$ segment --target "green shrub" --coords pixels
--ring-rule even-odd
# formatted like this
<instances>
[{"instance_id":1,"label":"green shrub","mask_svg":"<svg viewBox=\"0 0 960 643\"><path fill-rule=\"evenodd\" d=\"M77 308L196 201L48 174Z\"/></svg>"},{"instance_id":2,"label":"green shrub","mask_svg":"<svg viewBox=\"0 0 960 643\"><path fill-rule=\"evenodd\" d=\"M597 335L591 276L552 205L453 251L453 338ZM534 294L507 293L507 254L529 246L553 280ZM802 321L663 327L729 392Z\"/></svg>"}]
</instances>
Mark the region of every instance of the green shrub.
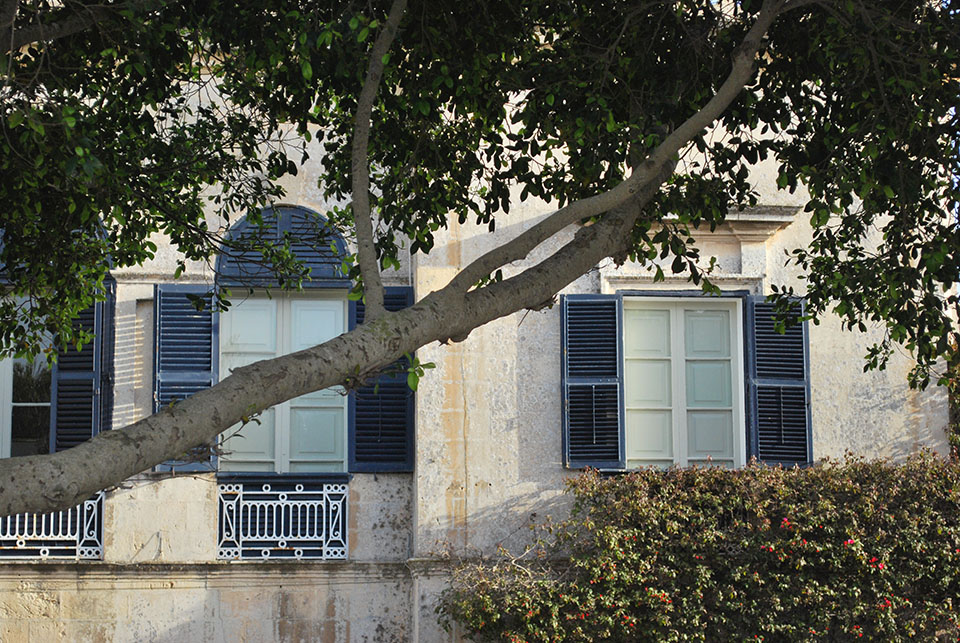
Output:
<instances>
[{"instance_id":1,"label":"green shrub","mask_svg":"<svg viewBox=\"0 0 960 643\"><path fill-rule=\"evenodd\" d=\"M473 639L513 641L706 641L958 640L960 581L960 467L925 454L900 465L854 459L793 470L755 466L733 471L717 468L643 470L610 478L591 471L569 482L576 503L570 519L544 527L535 547L519 556L504 555L493 563L473 562L458 568L440 606L442 622L457 624Z\"/></svg>"}]
</instances>

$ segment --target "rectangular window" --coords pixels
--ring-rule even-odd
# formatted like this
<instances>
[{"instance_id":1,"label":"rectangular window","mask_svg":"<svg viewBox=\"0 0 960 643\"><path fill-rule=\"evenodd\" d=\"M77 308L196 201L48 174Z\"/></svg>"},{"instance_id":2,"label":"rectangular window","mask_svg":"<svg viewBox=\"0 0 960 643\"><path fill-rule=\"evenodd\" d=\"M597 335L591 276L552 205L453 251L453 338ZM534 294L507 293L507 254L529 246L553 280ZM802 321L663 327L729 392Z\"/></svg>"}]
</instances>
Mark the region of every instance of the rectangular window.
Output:
<instances>
[{"instance_id":1,"label":"rectangular window","mask_svg":"<svg viewBox=\"0 0 960 643\"><path fill-rule=\"evenodd\" d=\"M0 360L0 457L5 457L44 454L49 452L50 403L51 393L51 370L41 355L32 362L18 358Z\"/></svg>"},{"instance_id":2,"label":"rectangular window","mask_svg":"<svg viewBox=\"0 0 960 643\"><path fill-rule=\"evenodd\" d=\"M345 472L347 424L347 398L339 386L295 398L266 410L252 422L226 430L220 442L225 453L220 460L220 470L226 471L273 472ZM236 302L229 311L221 314L220 350L221 354L221 374L224 378L234 369L261 360L280 356L322 343L345 332L347 317L346 300L338 297L272 296L255 296Z\"/></svg>"},{"instance_id":3,"label":"rectangular window","mask_svg":"<svg viewBox=\"0 0 960 643\"><path fill-rule=\"evenodd\" d=\"M708 301L687 298L669 299L623 298L623 360L626 464L628 468L651 465L668 466L674 464L685 466L710 462L725 466L742 466L745 462L744 377L743 362L742 309L740 300Z\"/></svg>"},{"instance_id":4,"label":"rectangular window","mask_svg":"<svg viewBox=\"0 0 960 643\"><path fill-rule=\"evenodd\" d=\"M99 390L109 382L100 380L103 374L102 364L113 347L104 337L110 337L109 328L113 313L112 289L107 292L109 299L82 311L74 323L95 336L79 350L71 347L59 354L56 365L51 368L43 352L34 359L10 358L0 360L0 458L43 454L67 449L88 439L100 430L102 419L112 413L108 402L104 402ZM61 511L41 514L21 513L0 518L0 560L34 560L38 559L97 560L102 559L102 518L104 491L74 507Z\"/></svg>"}]
</instances>

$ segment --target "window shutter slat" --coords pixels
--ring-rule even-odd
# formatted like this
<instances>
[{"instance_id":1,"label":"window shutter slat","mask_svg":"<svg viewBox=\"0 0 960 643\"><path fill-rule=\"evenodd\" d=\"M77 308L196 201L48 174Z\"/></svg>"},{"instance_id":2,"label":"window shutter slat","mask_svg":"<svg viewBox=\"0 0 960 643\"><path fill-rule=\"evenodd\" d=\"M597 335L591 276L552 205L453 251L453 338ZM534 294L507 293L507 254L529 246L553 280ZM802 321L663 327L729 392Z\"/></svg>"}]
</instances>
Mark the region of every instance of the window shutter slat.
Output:
<instances>
[{"instance_id":1,"label":"window shutter slat","mask_svg":"<svg viewBox=\"0 0 960 643\"><path fill-rule=\"evenodd\" d=\"M327 220L318 214L301 207L275 206L266 208L261 213L264 225L260 232L262 241L278 246L288 243L291 252L308 272L310 277L302 282L303 288L332 287L341 288L350 287L351 283L341 271L341 260L347 254L345 245L340 235L328 227ZM218 284L227 286L271 287L277 285L278 277L261 252L251 248L231 249L227 243L218 261ZM229 238L242 243L249 243L255 240L259 230L250 224L246 218L230 229ZM296 275L284 275L289 279Z\"/></svg>"},{"instance_id":2,"label":"window shutter slat","mask_svg":"<svg viewBox=\"0 0 960 643\"><path fill-rule=\"evenodd\" d=\"M109 417L112 412L109 375L104 370L105 360L109 366L109 355L112 351L112 322L114 307L113 282L107 285L107 298L82 311L74 322L75 326L93 334L94 339L83 346L79 351L72 347L61 353L52 374L50 433L50 450L55 453L75 446L96 435L103 427L109 427Z\"/></svg>"},{"instance_id":3,"label":"window shutter slat","mask_svg":"<svg viewBox=\"0 0 960 643\"><path fill-rule=\"evenodd\" d=\"M394 372L380 375L376 381L363 385L350 395L350 415L349 466L351 472L413 472L414 460L414 393L407 384L405 372L408 364L406 359L402 358L386 370ZM409 287L386 287L384 295L384 306L389 311L401 310L413 304L413 290ZM356 302L351 305L350 328L363 323L365 308L362 302Z\"/></svg>"},{"instance_id":4,"label":"window shutter slat","mask_svg":"<svg viewBox=\"0 0 960 643\"><path fill-rule=\"evenodd\" d=\"M155 287L154 302L154 412L213 385L217 381L219 348L218 339L218 313L213 310L210 287L205 285L159 284ZM213 460L194 461L186 458L167 462L158 466L158 470L205 471L214 469ZM203 310L197 310L192 297L199 297L204 303Z\"/></svg>"},{"instance_id":5,"label":"window shutter slat","mask_svg":"<svg viewBox=\"0 0 960 643\"><path fill-rule=\"evenodd\" d=\"M775 306L761 298L750 299L748 322L752 348L748 384L748 398L751 404L748 441L751 455L768 464L805 465L812 462L812 452L809 398L809 376L806 322L788 326L783 335L775 331Z\"/></svg>"},{"instance_id":6,"label":"window shutter slat","mask_svg":"<svg viewBox=\"0 0 960 643\"><path fill-rule=\"evenodd\" d=\"M621 301L616 295L568 295L561 298L563 360L562 371L564 454L565 464L572 468L590 466L600 468L622 468L624 464L622 436L622 382Z\"/></svg>"}]
</instances>

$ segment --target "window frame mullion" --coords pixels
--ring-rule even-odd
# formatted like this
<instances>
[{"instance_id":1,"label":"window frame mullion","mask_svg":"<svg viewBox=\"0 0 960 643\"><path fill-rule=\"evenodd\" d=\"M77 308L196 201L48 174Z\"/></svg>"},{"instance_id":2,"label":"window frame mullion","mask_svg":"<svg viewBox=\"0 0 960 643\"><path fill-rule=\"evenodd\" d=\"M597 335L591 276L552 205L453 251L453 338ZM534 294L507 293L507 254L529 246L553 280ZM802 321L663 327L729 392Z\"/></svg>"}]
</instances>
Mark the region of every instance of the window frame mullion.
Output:
<instances>
[{"instance_id":1,"label":"window frame mullion","mask_svg":"<svg viewBox=\"0 0 960 643\"><path fill-rule=\"evenodd\" d=\"M684 318L683 314L684 310L683 306L677 302L669 303L671 319L671 362L673 395L672 404L673 420L674 460L676 464L682 467L688 466L687 398L686 393L686 355Z\"/></svg>"}]
</instances>

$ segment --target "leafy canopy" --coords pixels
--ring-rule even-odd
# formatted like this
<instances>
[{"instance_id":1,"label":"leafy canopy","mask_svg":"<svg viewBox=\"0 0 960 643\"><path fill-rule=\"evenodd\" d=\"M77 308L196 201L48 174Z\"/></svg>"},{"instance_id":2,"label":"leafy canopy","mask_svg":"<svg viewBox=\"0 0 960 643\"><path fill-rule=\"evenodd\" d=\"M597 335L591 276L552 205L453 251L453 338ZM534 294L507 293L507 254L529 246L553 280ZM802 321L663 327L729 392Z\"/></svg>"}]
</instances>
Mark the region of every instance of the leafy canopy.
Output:
<instances>
[{"instance_id":1,"label":"leafy canopy","mask_svg":"<svg viewBox=\"0 0 960 643\"><path fill-rule=\"evenodd\" d=\"M355 113L372 46L390 7L382 2L313 3L279 0L240 6L215 2L132 2L115 3L18 2L13 36L44 24L49 32L79 16L91 24L60 37L32 40L0 60L0 197L4 243L0 255L12 285L0 304L0 339L5 350L26 354L41 350L43 333L52 333L58 346L81 339L68 320L100 294L110 269L139 264L155 255L158 232L169 237L186 259L209 260L223 237L224 224L283 195L275 180L298 169L309 137L320 137L324 147L322 188L333 198L349 203ZM886 339L869 354L870 365L882 366L894 341L908 346L920 360L915 382L926 383L932 364L956 339L949 312L958 305L955 288L960 242L956 225L958 157L958 15L952 4L914 0L791 0L761 46L753 79L712 129L695 135L671 177L644 211L622 256L701 279L701 260L693 236L721 224L728 213L758 203L750 166L766 158L776 161L780 189L808 191L813 240L788 258L806 273L807 312L815 317L832 308L850 328L885 323ZM612 188L681 122L707 105L730 70L730 61L761 9L761 2L540 0L482 0L457 3L413 0L388 53L370 124L371 203L381 223L376 243L382 268L396 266L401 247L429 253L437 232L454 219L494 226L517 194L559 206ZM294 287L303 276L283 247L268 254ZM348 206L329 213L332 224L349 237L353 214Z\"/></svg>"}]
</instances>

